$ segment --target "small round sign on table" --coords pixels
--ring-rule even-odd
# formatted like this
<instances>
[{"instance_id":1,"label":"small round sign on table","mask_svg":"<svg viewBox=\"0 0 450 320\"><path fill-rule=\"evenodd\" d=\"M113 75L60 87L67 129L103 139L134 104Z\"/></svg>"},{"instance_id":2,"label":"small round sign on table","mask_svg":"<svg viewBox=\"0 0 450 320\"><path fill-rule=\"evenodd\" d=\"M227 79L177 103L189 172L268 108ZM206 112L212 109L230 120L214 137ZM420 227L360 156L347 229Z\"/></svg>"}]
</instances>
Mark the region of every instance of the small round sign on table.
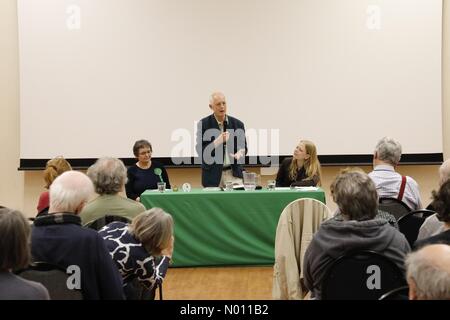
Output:
<instances>
[{"instance_id":1,"label":"small round sign on table","mask_svg":"<svg viewBox=\"0 0 450 320\"><path fill-rule=\"evenodd\" d=\"M188 183L184 183L182 186L183 193L184 192L190 192L191 190L191 185Z\"/></svg>"}]
</instances>

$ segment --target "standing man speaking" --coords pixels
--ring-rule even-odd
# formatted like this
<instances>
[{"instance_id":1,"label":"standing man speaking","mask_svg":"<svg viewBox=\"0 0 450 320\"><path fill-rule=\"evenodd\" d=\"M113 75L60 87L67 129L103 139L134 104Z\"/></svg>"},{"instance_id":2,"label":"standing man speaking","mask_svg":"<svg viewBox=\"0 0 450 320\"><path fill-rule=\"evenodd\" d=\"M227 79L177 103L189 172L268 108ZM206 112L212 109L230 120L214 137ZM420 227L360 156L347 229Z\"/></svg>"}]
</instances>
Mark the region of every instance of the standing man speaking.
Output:
<instances>
[{"instance_id":1,"label":"standing man speaking","mask_svg":"<svg viewBox=\"0 0 450 320\"><path fill-rule=\"evenodd\" d=\"M242 184L242 165L245 161L245 156L247 152L247 144L245 134L245 128L243 122L233 117L227 115L227 106L224 94L220 92L214 92L210 97L209 106L213 113L199 121L197 130L196 149L198 155L201 159L202 171L202 185L205 187L223 187L226 181Z\"/></svg>"}]
</instances>

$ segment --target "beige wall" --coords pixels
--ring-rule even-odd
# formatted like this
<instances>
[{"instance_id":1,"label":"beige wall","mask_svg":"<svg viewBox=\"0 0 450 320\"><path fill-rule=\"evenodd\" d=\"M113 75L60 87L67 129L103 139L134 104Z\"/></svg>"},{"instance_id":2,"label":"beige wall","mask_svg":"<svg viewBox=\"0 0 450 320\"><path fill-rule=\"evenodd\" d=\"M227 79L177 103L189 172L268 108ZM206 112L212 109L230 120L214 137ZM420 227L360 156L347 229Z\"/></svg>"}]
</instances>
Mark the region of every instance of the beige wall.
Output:
<instances>
[{"instance_id":1,"label":"beige wall","mask_svg":"<svg viewBox=\"0 0 450 320\"><path fill-rule=\"evenodd\" d=\"M16 171L19 164L19 85L18 62L18 47L17 16L16 1L8 0L2 0L0 3L0 108L1 112L0 121L0 146L1 151L0 160L0 205L9 206L14 208L23 209L25 199L24 196L24 173Z\"/></svg>"},{"instance_id":2,"label":"beige wall","mask_svg":"<svg viewBox=\"0 0 450 320\"><path fill-rule=\"evenodd\" d=\"M35 215L35 208L39 194L43 190L42 171L20 172L16 170L19 165L19 90L18 57L17 18L16 0L1 0L0 5L0 108L1 112L0 123L0 144L2 152L0 158L0 204L22 210L29 216ZM450 157L450 0L444 0L443 69L443 130L444 152L445 158ZM409 175L416 179L421 188L423 204L428 204L431 190L436 187L438 166L425 166L403 166L398 169L402 174ZM189 182L194 186L200 186L200 169L176 169L168 169L172 184L180 185L185 182ZM340 167L323 167L323 186L327 193L327 202L333 210L335 206L329 197L329 186L335 174L339 171ZM274 176L261 176L262 184ZM370 167L362 168L368 172ZM259 168L252 171L259 172Z\"/></svg>"}]
</instances>

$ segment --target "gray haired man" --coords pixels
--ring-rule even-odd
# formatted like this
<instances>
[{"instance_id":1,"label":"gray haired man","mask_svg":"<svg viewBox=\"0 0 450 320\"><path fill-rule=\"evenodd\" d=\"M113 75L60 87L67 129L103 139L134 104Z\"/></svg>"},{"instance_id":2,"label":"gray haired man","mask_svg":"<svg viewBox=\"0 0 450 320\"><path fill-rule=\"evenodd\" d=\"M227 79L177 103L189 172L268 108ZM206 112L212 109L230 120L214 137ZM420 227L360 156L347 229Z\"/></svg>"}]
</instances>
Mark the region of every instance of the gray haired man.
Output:
<instances>
[{"instance_id":1,"label":"gray haired man","mask_svg":"<svg viewBox=\"0 0 450 320\"><path fill-rule=\"evenodd\" d=\"M124 197L119 194L125 190L125 185L127 181L127 171L125 166L120 159L109 157L99 158L88 170L87 175L92 181L95 188L95 192L99 195L95 199L91 200L83 209L80 214L83 225L87 224L106 215L113 215L125 217L131 220L140 213L145 211L145 207L141 203Z\"/></svg>"},{"instance_id":2,"label":"gray haired man","mask_svg":"<svg viewBox=\"0 0 450 320\"><path fill-rule=\"evenodd\" d=\"M395 170L400 161L402 150L400 143L389 137L384 137L376 145L373 158L373 171L368 174L375 184L379 197L396 198L402 201L412 210L417 210L422 208L419 188L417 182L412 178L408 176L403 176Z\"/></svg>"},{"instance_id":3,"label":"gray haired man","mask_svg":"<svg viewBox=\"0 0 450 320\"><path fill-rule=\"evenodd\" d=\"M450 246L443 244L435 244L426 246L419 250L410 254L406 259L407 277L409 288L409 300L450 300Z\"/></svg>"}]
</instances>

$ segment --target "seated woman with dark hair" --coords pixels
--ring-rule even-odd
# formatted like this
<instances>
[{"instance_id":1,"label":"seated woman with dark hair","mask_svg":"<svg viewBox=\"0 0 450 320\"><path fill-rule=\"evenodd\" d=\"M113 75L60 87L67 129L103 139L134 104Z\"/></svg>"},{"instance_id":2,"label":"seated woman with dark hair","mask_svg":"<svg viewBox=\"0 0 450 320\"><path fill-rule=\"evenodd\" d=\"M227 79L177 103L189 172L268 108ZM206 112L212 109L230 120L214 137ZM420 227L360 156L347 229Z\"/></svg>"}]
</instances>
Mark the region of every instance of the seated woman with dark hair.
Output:
<instances>
[{"instance_id":1,"label":"seated woman with dark hair","mask_svg":"<svg viewBox=\"0 0 450 320\"><path fill-rule=\"evenodd\" d=\"M46 162L46 166L44 172L45 188L48 189L55 179L64 172L72 170L70 163L61 156L53 158ZM49 192L48 190L41 193L38 203L37 208L37 212L38 212L37 216L43 215L48 213L49 205Z\"/></svg>"},{"instance_id":2,"label":"seated woman with dark hair","mask_svg":"<svg viewBox=\"0 0 450 320\"><path fill-rule=\"evenodd\" d=\"M140 196L146 189L157 189L157 182L166 182L166 188L170 189L171 188L167 172L163 165L151 159L152 151L152 145L146 140L137 140L133 147L133 152L137 160L136 164L129 167L127 172L128 180L126 187L126 193L128 198L138 201L140 201Z\"/></svg>"},{"instance_id":3,"label":"seated woman with dark hair","mask_svg":"<svg viewBox=\"0 0 450 320\"><path fill-rule=\"evenodd\" d=\"M30 240L30 227L28 222L19 211L12 210L4 207L0 207L0 300L49 300L49 294L47 290L42 284L24 279L13 274L12 271L28 267L31 258L29 242Z\"/></svg>"},{"instance_id":4,"label":"seated woman with dark hair","mask_svg":"<svg viewBox=\"0 0 450 320\"><path fill-rule=\"evenodd\" d=\"M169 266L173 251L174 238L173 237L173 220L171 215L158 208L153 208L140 214L133 219L130 225L122 222L114 222L109 224L98 232L103 238L112 257L122 276L124 287L124 291L127 299L135 299L135 289L132 283L135 279L147 289L152 290L163 281Z\"/></svg>"},{"instance_id":5,"label":"seated woman with dark hair","mask_svg":"<svg viewBox=\"0 0 450 320\"><path fill-rule=\"evenodd\" d=\"M321 186L321 167L319 162L315 145L311 141L301 140L294 151L293 157L284 159L277 174L276 181L276 187L302 186Z\"/></svg>"},{"instance_id":6,"label":"seated woman with dark hair","mask_svg":"<svg viewBox=\"0 0 450 320\"><path fill-rule=\"evenodd\" d=\"M436 216L440 222L444 222L443 232L437 234L431 237L420 240L415 242L414 248L417 249L426 245L433 244L438 244L440 243L450 245L450 180L442 184L438 192L434 191L432 193L433 200L432 204L436 212Z\"/></svg>"}]
</instances>

